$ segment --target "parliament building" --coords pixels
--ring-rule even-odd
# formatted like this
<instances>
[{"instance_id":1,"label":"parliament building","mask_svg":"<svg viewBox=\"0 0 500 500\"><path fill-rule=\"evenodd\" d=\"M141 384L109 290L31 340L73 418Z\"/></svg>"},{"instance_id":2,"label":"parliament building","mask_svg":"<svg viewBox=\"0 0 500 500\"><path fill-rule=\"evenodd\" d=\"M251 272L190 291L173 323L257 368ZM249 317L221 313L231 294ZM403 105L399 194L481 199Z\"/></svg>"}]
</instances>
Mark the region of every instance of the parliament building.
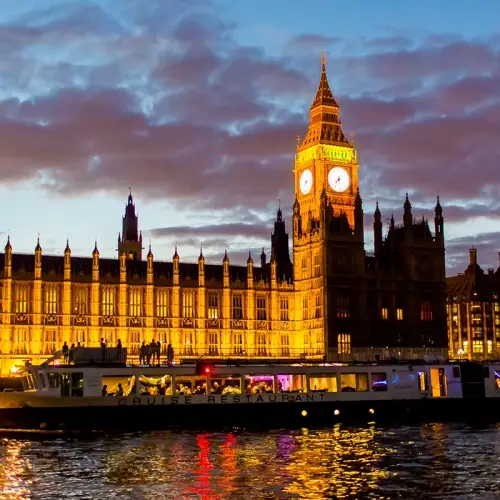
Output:
<instances>
[{"instance_id":1,"label":"parliament building","mask_svg":"<svg viewBox=\"0 0 500 500\"><path fill-rule=\"evenodd\" d=\"M142 341L160 340L164 349L171 342L177 358L267 358L344 360L396 357L415 358L427 354L447 354L445 254L443 212L438 198L432 233L427 220L414 220L408 194L402 205L402 224L396 224L392 216L385 235L378 204L373 215L374 252L365 252L363 204L358 187L358 157L353 143L347 139L342 130L338 104L329 88L324 60L318 89L310 110L306 138L297 141L294 174L295 199L290 227L286 228L282 212L278 210L268 256L263 251L256 263L250 254L246 266L232 265L226 252L220 265L207 264L201 251L197 262L185 263L177 246L170 261L155 260L151 247L145 257L132 193L128 196L116 259L100 258L97 242L91 257L73 257L68 243L62 255L44 255L39 241L33 255L15 253L8 238L1 261L0 278L0 358L2 374L27 361L38 362L61 348L63 342L97 346L102 338L113 345L119 338L130 354L137 355ZM292 259L290 255L287 229L292 232Z\"/></svg>"}]
</instances>

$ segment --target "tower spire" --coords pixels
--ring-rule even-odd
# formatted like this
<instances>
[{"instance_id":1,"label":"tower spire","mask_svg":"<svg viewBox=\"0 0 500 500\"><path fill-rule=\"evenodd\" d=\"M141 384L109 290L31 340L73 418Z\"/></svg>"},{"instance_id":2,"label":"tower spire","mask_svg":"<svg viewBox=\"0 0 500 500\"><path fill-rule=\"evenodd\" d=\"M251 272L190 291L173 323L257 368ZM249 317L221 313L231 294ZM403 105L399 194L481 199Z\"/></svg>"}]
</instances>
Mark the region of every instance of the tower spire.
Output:
<instances>
[{"instance_id":1,"label":"tower spire","mask_svg":"<svg viewBox=\"0 0 500 500\"><path fill-rule=\"evenodd\" d=\"M326 55L323 51L321 58L321 75L316 96L312 104L310 109L312 110L322 105L331 106L338 108L338 105L334 97L330 88L327 76L326 67Z\"/></svg>"}]
</instances>

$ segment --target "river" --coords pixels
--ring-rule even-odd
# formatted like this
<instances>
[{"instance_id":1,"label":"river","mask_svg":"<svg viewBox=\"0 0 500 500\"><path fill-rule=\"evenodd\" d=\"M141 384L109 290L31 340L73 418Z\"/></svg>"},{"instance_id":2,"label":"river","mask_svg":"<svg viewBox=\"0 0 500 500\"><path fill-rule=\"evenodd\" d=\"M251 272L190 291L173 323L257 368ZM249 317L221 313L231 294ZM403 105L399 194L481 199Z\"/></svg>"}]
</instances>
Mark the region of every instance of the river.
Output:
<instances>
[{"instance_id":1,"label":"river","mask_svg":"<svg viewBox=\"0 0 500 500\"><path fill-rule=\"evenodd\" d=\"M36 436L16 438L2 436L0 451L0 498L11 499L186 499L276 499L371 498L438 499L479 498L483 500L500 498L499 454L500 450L500 426L474 427L463 425L430 424L419 426L382 427L372 424L361 427L338 426L316 430L277 431L262 433L223 433L153 432L122 435L66 436L50 437Z\"/></svg>"}]
</instances>

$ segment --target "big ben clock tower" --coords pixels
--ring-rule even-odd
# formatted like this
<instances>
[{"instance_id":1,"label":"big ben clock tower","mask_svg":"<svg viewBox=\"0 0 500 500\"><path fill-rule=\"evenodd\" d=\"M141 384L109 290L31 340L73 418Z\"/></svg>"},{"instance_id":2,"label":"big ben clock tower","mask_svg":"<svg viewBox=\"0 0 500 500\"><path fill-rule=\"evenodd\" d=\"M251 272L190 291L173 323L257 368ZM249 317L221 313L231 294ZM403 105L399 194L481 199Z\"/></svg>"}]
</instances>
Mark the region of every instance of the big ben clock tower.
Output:
<instances>
[{"instance_id":1,"label":"big ben clock tower","mask_svg":"<svg viewBox=\"0 0 500 500\"><path fill-rule=\"evenodd\" d=\"M311 212L313 217L319 217L319 207L321 194L325 189L327 198L331 203L335 214L345 212L350 225L354 228L354 212L356 195L358 190L358 165L356 151L354 147L345 136L341 127L339 112L339 107L330 89L327 77L325 57L323 55L321 76L316 96L310 108L308 130L302 144L298 143L294 169L295 179L295 193L301 208L302 214Z\"/></svg>"},{"instance_id":2,"label":"big ben clock tower","mask_svg":"<svg viewBox=\"0 0 500 500\"><path fill-rule=\"evenodd\" d=\"M322 353L332 359L332 353L348 352L341 349L350 350L350 334L339 332L336 319L338 303L344 304L342 311L344 320L349 314L349 299L342 289L364 267L363 213L358 187L358 162L355 147L345 136L341 126L338 104L332 93L327 79L325 58L323 54L320 81L315 98L310 108L307 134L302 142L298 141L294 167L295 185L295 200L293 210L293 251L294 283L301 301L301 333L304 352Z\"/></svg>"}]
</instances>

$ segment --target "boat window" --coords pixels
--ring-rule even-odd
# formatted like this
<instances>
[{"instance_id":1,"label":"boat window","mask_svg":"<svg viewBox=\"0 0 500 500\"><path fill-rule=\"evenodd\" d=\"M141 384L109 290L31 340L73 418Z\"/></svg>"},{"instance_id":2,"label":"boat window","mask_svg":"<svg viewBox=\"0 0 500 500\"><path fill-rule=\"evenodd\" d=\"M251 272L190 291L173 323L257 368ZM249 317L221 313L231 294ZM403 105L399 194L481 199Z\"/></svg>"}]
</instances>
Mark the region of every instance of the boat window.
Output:
<instances>
[{"instance_id":1,"label":"boat window","mask_svg":"<svg viewBox=\"0 0 500 500\"><path fill-rule=\"evenodd\" d=\"M500 371L495 370L493 371L495 378L495 387L500 390Z\"/></svg>"},{"instance_id":2,"label":"boat window","mask_svg":"<svg viewBox=\"0 0 500 500\"><path fill-rule=\"evenodd\" d=\"M307 392L307 383L305 374L297 374L283 375L281 374L277 376L277 392Z\"/></svg>"},{"instance_id":3,"label":"boat window","mask_svg":"<svg viewBox=\"0 0 500 500\"><path fill-rule=\"evenodd\" d=\"M176 394L181 395L189 395L193 394L193 389L196 389L195 379L194 377L187 377L178 376L176 379ZM206 387L206 379L203 379L202 386ZM201 378L197 379L201 382Z\"/></svg>"},{"instance_id":4,"label":"boat window","mask_svg":"<svg viewBox=\"0 0 500 500\"><path fill-rule=\"evenodd\" d=\"M102 396L126 396L135 395L135 386L136 376L116 375L114 376L104 376L102 379Z\"/></svg>"},{"instance_id":5,"label":"boat window","mask_svg":"<svg viewBox=\"0 0 500 500\"><path fill-rule=\"evenodd\" d=\"M60 374L58 373L48 373L48 375L49 387L53 389L55 388L59 388L60 382Z\"/></svg>"},{"instance_id":6,"label":"boat window","mask_svg":"<svg viewBox=\"0 0 500 500\"><path fill-rule=\"evenodd\" d=\"M375 392L387 391L388 389L387 378L387 373L383 372L379 372L375 373L372 373L371 376L371 390Z\"/></svg>"},{"instance_id":7,"label":"boat window","mask_svg":"<svg viewBox=\"0 0 500 500\"><path fill-rule=\"evenodd\" d=\"M43 372L39 372L39 374L41 386L42 389L47 387L46 379L45 377L45 373Z\"/></svg>"},{"instance_id":8,"label":"boat window","mask_svg":"<svg viewBox=\"0 0 500 500\"><path fill-rule=\"evenodd\" d=\"M210 380L210 392L213 394L241 394L241 377L236 375L237 376L224 376L212 378Z\"/></svg>"},{"instance_id":9,"label":"boat window","mask_svg":"<svg viewBox=\"0 0 500 500\"><path fill-rule=\"evenodd\" d=\"M83 395L83 373L79 372L76 372L71 374L71 395L73 396L82 397Z\"/></svg>"},{"instance_id":10,"label":"boat window","mask_svg":"<svg viewBox=\"0 0 500 500\"><path fill-rule=\"evenodd\" d=\"M172 395L172 377L168 373L163 376L159 377L147 377L143 375L139 376L139 394L142 396L171 395ZM131 377L134 379L134 383L130 382L131 391L135 392L135 377Z\"/></svg>"},{"instance_id":11,"label":"boat window","mask_svg":"<svg viewBox=\"0 0 500 500\"><path fill-rule=\"evenodd\" d=\"M61 380L61 396L65 397L69 397L70 395L70 386L71 388L70 379L70 374L66 373L62 373L60 378Z\"/></svg>"},{"instance_id":12,"label":"boat window","mask_svg":"<svg viewBox=\"0 0 500 500\"><path fill-rule=\"evenodd\" d=\"M432 397L443 397L447 396L447 383L446 376L444 368L431 368L430 371L431 387L431 391Z\"/></svg>"},{"instance_id":13,"label":"boat window","mask_svg":"<svg viewBox=\"0 0 500 500\"><path fill-rule=\"evenodd\" d=\"M368 373L342 373L341 376L341 392L363 392L368 391Z\"/></svg>"},{"instance_id":14,"label":"boat window","mask_svg":"<svg viewBox=\"0 0 500 500\"><path fill-rule=\"evenodd\" d=\"M312 392L337 392L338 390L337 378L336 374L330 374L328 375L317 375L309 377L309 387Z\"/></svg>"},{"instance_id":15,"label":"boat window","mask_svg":"<svg viewBox=\"0 0 500 500\"><path fill-rule=\"evenodd\" d=\"M418 372L419 390L422 391L427 391L428 389L428 384L427 373L425 372Z\"/></svg>"},{"instance_id":16,"label":"boat window","mask_svg":"<svg viewBox=\"0 0 500 500\"><path fill-rule=\"evenodd\" d=\"M247 394L272 393L274 392L274 379L273 375L254 375L256 376L249 375L245 375L245 386Z\"/></svg>"}]
</instances>

